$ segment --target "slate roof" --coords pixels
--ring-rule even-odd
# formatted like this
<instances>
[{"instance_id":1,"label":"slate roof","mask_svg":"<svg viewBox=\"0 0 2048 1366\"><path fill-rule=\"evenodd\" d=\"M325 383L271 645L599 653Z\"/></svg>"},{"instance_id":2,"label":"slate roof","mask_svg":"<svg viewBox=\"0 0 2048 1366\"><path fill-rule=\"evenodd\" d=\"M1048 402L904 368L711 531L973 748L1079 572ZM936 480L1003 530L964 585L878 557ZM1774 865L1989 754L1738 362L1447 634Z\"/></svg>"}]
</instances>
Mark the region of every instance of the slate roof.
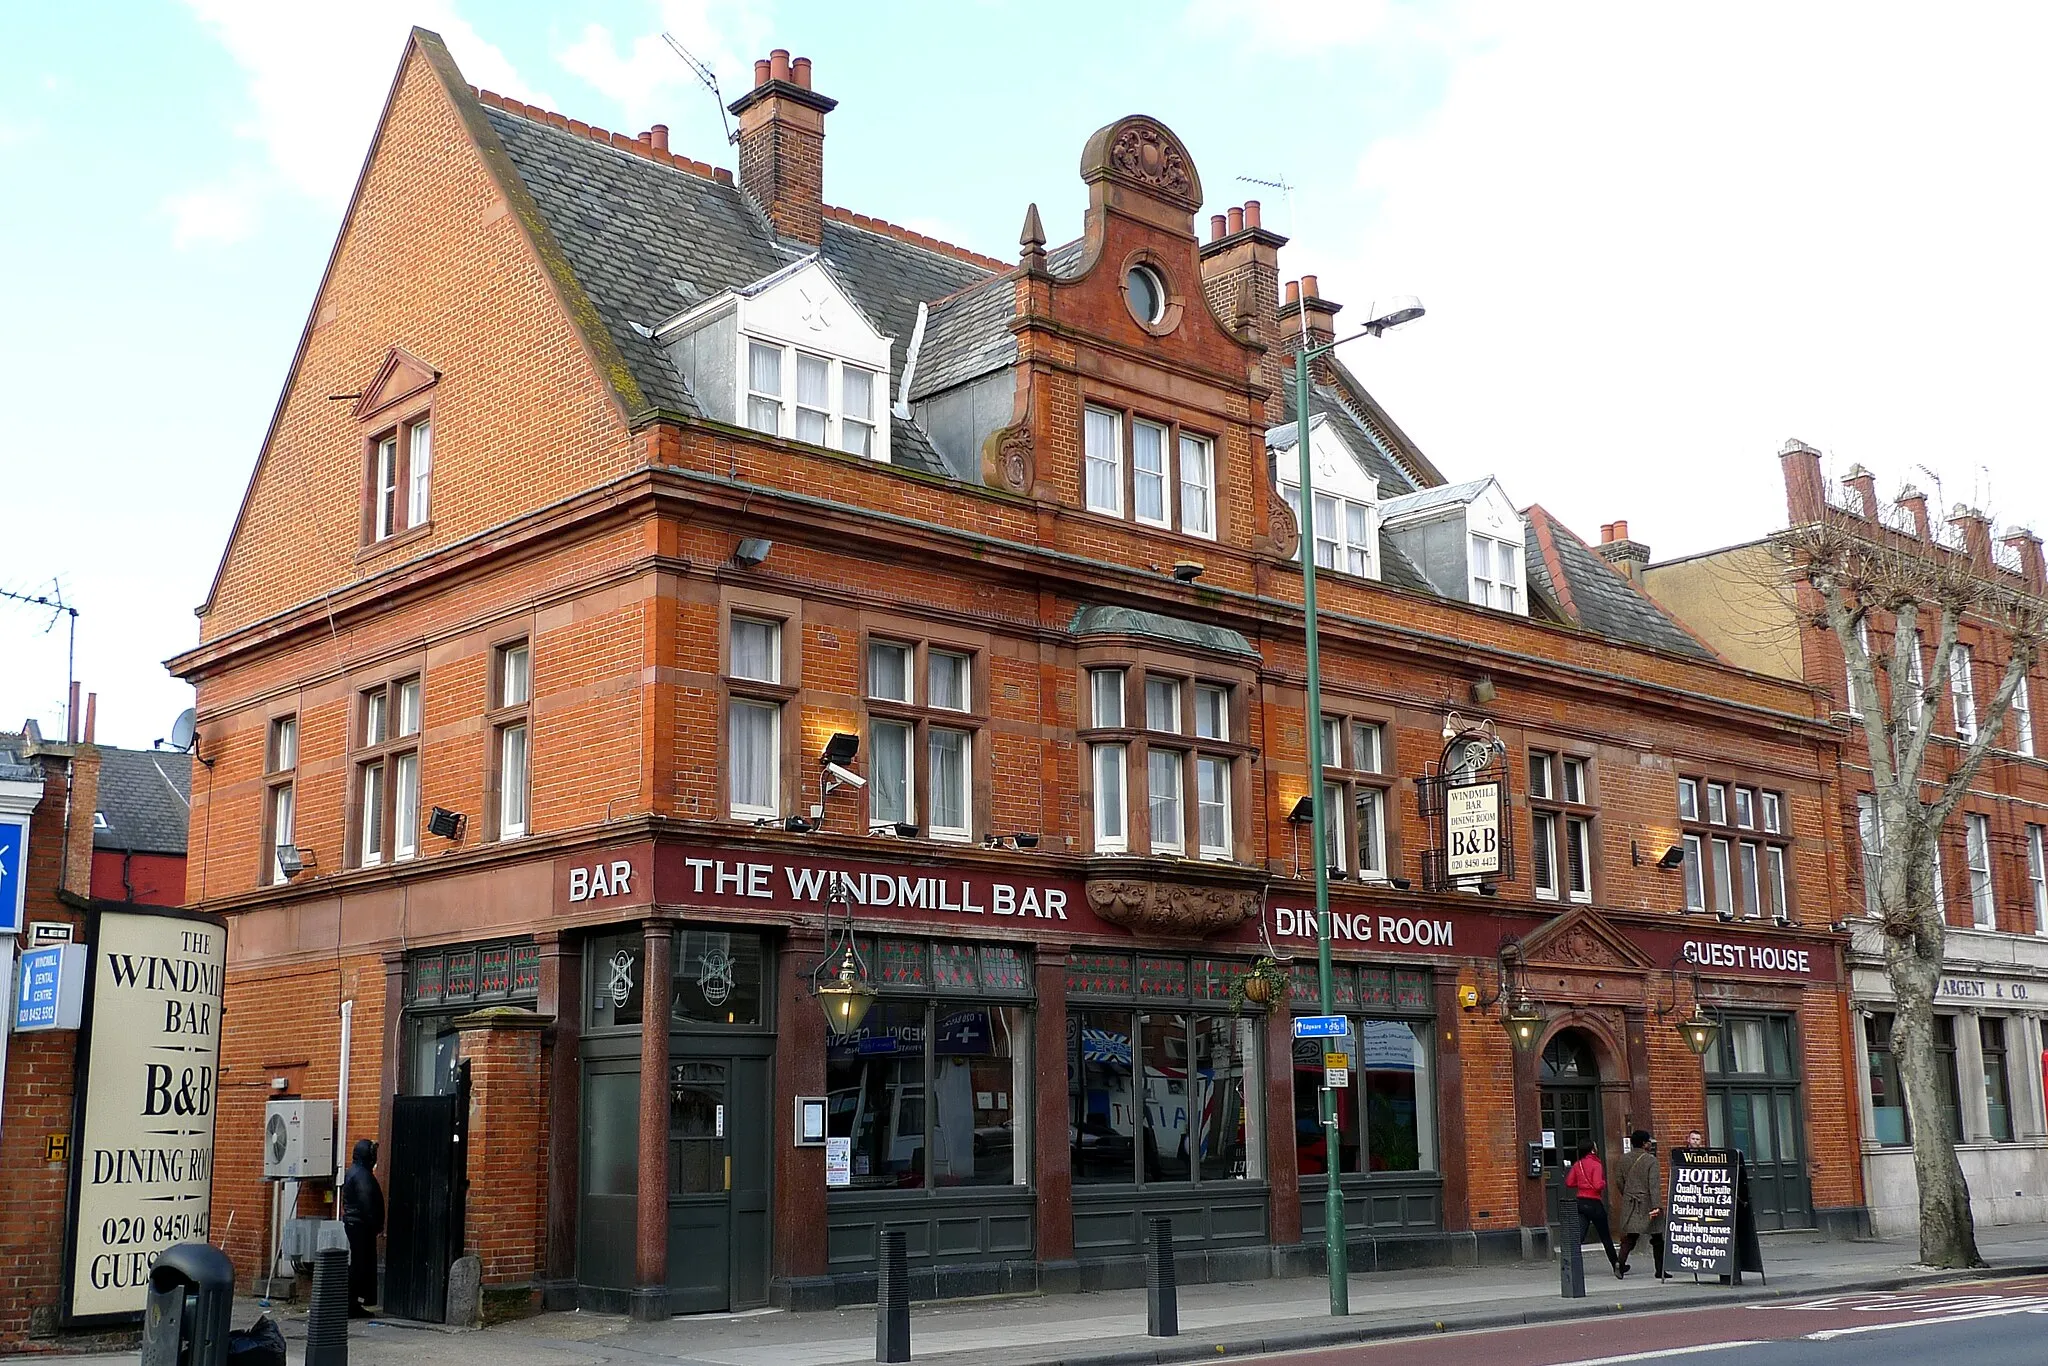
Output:
<instances>
[{"instance_id":1,"label":"slate roof","mask_svg":"<svg viewBox=\"0 0 2048 1366\"><path fill-rule=\"evenodd\" d=\"M183 855L187 852L192 757L178 751L132 750L102 745L98 811L107 822L104 829L95 821L94 848L140 853Z\"/></svg>"},{"instance_id":2,"label":"slate roof","mask_svg":"<svg viewBox=\"0 0 2048 1366\"><path fill-rule=\"evenodd\" d=\"M1319 425L1329 426L1363 466L1380 478L1383 492L1389 486L1385 481L1390 475L1394 478L1393 489L1406 487L1405 477L1391 467L1384 469L1370 458L1371 446L1363 429L1341 410L1319 411L1314 408L1312 398L1311 433ZM1387 535L1383 524L1379 532L1379 580L1395 587L1434 594L1436 591L1414 564ZM1268 452L1276 454L1295 450L1296 424L1291 422L1267 431Z\"/></svg>"},{"instance_id":3,"label":"slate roof","mask_svg":"<svg viewBox=\"0 0 2048 1366\"><path fill-rule=\"evenodd\" d=\"M1380 510L1384 519L1423 514L1442 507L1461 506L1470 503L1493 481L1489 476L1478 479L1424 489L1383 500Z\"/></svg>"},{"instance_id":4,"label":"slate roof","mask_svg":"<svg viewBox=\"0 0 2048 1366\"><path fill-rule=\"evenodd\" d=\"M1017 356L1016 338L1009 325L1015 314L1015 293L1012 275L993 276L931 305L910 394L913 401L938 393L1014 364ZM1085 242L1078 239L1047 251L1047 269L1056 279L1072 279L1081 261Z\"/></svg>"},{"instance_id":5,"label":"slate roof","mask_svg":"<svg viewBox=\"0 0 2048 1366\"><path fill-rule=\"evenodd\" d=\"M1337 389L1312 381L1310 396L1311 419L1320 414L1377 481L1383 497L1397 496L1422 486L1402 462L1393 457L1387 442L1358 419ZM1283 383L1279 397L1286 422L1272 431L1288 431L1286 443L1291 449L1294 417L1294 391L1291 383ZM1276 438L1269 432L1269 446Z\"/></svg>"},{"instance_id":6,"label":"slate roof","mask_svg":"<svg viewBox=\"0 0 2048 1366\"><path fill-rule=\"evenodd\" d=\"M32 782L41 780L43 775L40 767L21 758L22 751L26 743L26 737L20 733L0 732L0 781Z\"/></svg>"},{"instance_id":7,"label":"slate roof","mask_svg":"<svg viewBox=\"0 0 2048 1366\"><path fill-rule=\"evenodd\" d=\"M1597 633L1649 647L1710 660L1716 656L1588 545L1537 504L1522 512L1527 522L1526 557L1530 587L1544 592L1568 620Z\"/></svg>"},{"instance_id":8,"label":"slate roof","mask_svg":"<svg viewBox=\"0 0 2048 1366\"><path fill-rule=\"evenodd\" d=\"M505 109L481 107L627 366L651 405L695 416L703 411L659 345L636 329L649 329L724 291L741 289L798 261L810 252L777 242L766 220L738 188L601 143ZM919 305L990 278L989 269L885 234L828 218L824 223L821 256L854 301L882 332L894 338L887 398L894 396ZM894 463L951 474L923 433L898 418L891 427Z\"/></svg>"}]
</instances>

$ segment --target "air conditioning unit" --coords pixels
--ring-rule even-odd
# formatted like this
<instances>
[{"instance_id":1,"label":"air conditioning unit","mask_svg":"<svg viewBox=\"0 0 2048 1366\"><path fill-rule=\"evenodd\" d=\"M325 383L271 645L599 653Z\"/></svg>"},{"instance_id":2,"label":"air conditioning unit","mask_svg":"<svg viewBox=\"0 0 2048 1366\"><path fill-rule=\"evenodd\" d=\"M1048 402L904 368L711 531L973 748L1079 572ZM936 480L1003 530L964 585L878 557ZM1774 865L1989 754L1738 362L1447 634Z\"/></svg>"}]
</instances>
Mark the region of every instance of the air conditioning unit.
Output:
<instances>
[{"instance_id":1,"label":"air conditioning unit","mask_svg":"<svg viewBox=\"0 0 2048 1366\"><path fill-rule=\"evenodd\" d=\"M334 1169L333 1156L334 1106L330 1100L275 1100L267 1103L264 1145L264 1177L294 1179L331 1176Z\"/></svg>"}]
</instances>

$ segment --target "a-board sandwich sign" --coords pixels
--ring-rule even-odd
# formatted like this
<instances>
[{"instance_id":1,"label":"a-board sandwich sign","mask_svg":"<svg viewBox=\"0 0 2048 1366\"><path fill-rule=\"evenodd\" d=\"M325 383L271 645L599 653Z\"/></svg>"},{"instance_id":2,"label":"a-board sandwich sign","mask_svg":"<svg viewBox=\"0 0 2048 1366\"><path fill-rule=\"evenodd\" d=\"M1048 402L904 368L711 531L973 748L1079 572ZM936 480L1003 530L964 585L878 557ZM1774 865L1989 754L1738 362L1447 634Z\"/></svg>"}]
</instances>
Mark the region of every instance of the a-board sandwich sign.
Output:
<instances>
[{"instance_id":1,"label":"a-board sandwich sign","mask_svg":"<svg viewBox=\"0 0 2048 1366\"><path fill-rule=\"evenodd\" d=\"M1711 1148L1677 1148L1671 1153L1671 1170L1666 1207L1666 1269L1703 1276L1734 1277L1741 1271L1762 1272L1761 1260L1753 1218L1750 1213L1743 1156L1739 1150Z\"/></svg>"},{"instance_id":2,"label":"a-board sandwich sign","mask_svg":"<svg viewBox=\"0 0 2048 1366\"><path fill-rule=\"evenodd\" d=\"M76 1091L64 1279L64 1318L67 1325L96 1326L140 1321L150 1269L158 1256L175 1243L208 1239L227 933L214 917L178 911L104 910L95 913Z\"/></svg>"}]
</instances>

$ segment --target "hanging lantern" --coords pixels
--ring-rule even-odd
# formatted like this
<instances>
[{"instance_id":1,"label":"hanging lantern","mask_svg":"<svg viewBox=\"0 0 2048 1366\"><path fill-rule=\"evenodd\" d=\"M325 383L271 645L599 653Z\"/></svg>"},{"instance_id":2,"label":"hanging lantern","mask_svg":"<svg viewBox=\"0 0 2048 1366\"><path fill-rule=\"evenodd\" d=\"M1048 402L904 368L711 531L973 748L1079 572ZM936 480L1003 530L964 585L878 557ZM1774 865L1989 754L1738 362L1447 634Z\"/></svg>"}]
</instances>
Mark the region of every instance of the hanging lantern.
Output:
<instances>
[{"instance_id":1,"label":"hanging lantern","mask_svg":"<svg viewBox=\"0 0 2048 1366\"><path fill-rule=\"evenodd\" d=\"M1703 1057L1713 1048L1721 1029L1720 1023L1706 1013L1703 1007L1696 1003L1692 1016L1680 1022L1676 1027L1690 1052L1699 1057Z\"/></svg>"},{"instance_id":2,"label":"hanging lantern","mask_svg":"<svg viewBox=\"0 0 2048 1366\"><path fill-rule=\"evenodd\" d=\"M827 934L831 935L834 907L844 907L845 916L836 939L813 970L811 992L823 1010L831 1033L846 1035L858 1029L878 995L868 978L867 966L859 952L855 938L851 905L840 879L835 874L828 890L825 908ZM835 953L839 960L835 971L832 966Z\"/></svg>"},{"instance_id":3,"label":"hanging lantern","mask_svg":"<svg viewBox=\"0 0 2048 1366\"><path fill-rule=\"evenodd\" d=\"M1525 997L1515 1001L1502 1019L1503 1027L1508 1031L1512 1044L1518 1052L1527 1053L1533 1051L1540 1039L1546 1018L1541 1009Z\"/></svg>"}]
</instances>

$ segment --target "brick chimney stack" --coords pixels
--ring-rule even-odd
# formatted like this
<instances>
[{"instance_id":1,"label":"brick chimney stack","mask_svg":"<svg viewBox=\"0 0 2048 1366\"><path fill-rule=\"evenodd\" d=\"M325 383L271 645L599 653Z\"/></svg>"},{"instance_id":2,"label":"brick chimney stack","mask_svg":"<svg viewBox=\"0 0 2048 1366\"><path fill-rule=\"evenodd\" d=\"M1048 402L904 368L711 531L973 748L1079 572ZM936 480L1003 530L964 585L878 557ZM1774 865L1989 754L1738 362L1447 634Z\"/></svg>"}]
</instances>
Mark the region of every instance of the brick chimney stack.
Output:
<instances>
[{"instance_id":1,"label":"brick chimney stack","mask_svg":"<svg viewBox=\"0 0 2048 1366\"><path fill-rule=\"evenodd\" d=\"M1980 574L1989 576L1993 567L1989 519L1979 510L1964 504L1957 504L1950 515L1949 524L1961 539L1965 552L1970 558Z\"/></svg>"},{"instance_id":2,"label":"brick chimney stack","mask_svg":"<svg viewBox=\"0 0 2048 1366\"><path fill-rule=\"evenodd\" d=\"M2001 538L2002 543L2018 558L2021 566L2021 576L2030 590L2036 593L2048 592L2048 560L2044 560L2043 546L2040 538L2026 528L2015 528Z\"/></svg>"},{"instance_id":3,"label":"brick chimney stack","mask_svg":"<svg viewBox=\"0 0 2048 1366\"><path fill-rule=\"evenodd\" d=\"M1257 339L1269 349L1258 365L1258 377L1272 395L1266 402L1267 421L1277 423L1282 401L1279 391L1284 379L1278 354L1277 319L1279 300L1278 252L1288 239L1262 227L1260 201L1252 200L1211 218L1209 239L1200 248L1204 290L1219 317L1232 319L1241 280L1248 286Z\"/></svg>"},{"instance_id":4,"label":"brick chimney stack","mask_svg":"<svg viewBox=\"0 0 2048 1366\"><path fill-rule=\"evenodd\" d=\"M1622 573L1630 582L1640 586L1642 575L1650 560L1650 550L1647 545L1630 538L1628 523L1624 520L1602 525L1601 542L1596 548L1599 554Z\"/></svg>"},{"instance_id":5,"label":"brick chimney stack","mask_svg":"<svg viewBox=\"0 0 2048 1366\"><path fill-rule=\"evenodd\" d=\"M1875 476L1866 468L1859 463L1851 466L1842 482L1855 500L1854 510L1866 520L1875 523L1878 519L1879 512Z\"/></svg>"},{"instance_id":6,"label":"brick chimney stack","mask_svg":"<svg viewBox=\"0 0 2048 1366\"><path fill-rule=\"evenodd\" d=\"M815 248L823 242L822 153L825 117L837 103L811 90L811 61L807 58L791 59L787 50L777 49L755 64L755 87L728 107L739 119L739 181L744 191L768 217L778 237Z\"/></svg>"},{"instance_id":7,"label":"brick chimney stack","mask_svg":"<svg viewBox=\"0 0 2048 1366\"><path fill-rule=\"evenodd\" d=\"M1932 543L1931 527L1926 495L1910 483L1902 487L1894 502L1909 514L1913 524L1915 536L1924 543Z\"/></svg>"},{"instance_id":8,"label":"brick chimney stack","mask_svg":"<svg viewBox=\"0 0 2048 1366\"><path fill-rule=\"evenodd\" d=\"M1287 298L1280 307L1279 322L1284 342L1282 348L1290 357L1299 349L1304 326L1310 345L1325 345L1335 340L1335 316L1342 306L1320 296L1318 276L1305 274L1298 282L1289 282Z\"/></svg>"}]
</instances>

